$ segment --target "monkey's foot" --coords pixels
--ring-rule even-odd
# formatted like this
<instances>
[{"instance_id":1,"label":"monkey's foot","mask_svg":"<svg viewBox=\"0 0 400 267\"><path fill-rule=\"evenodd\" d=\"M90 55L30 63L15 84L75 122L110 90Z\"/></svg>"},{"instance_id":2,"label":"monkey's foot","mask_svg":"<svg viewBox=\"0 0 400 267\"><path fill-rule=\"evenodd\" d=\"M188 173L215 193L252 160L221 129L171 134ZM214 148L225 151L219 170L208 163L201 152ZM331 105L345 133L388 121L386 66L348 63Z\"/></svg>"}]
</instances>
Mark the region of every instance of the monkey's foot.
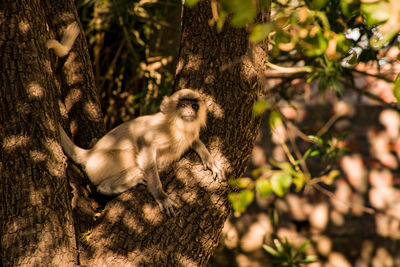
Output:
<instances>
[{"instance_id":1,"label":"monkey's foot","mask_svg":"<svg viewBox=\"0 0 400 267\"><path fill-rule=\"evenodd\" d=\"M219 179L223 179L224 178L224 174L221 167L214 161L211 161L211 160L207 162L203 162L203 165L205 169L207 169L211 170L214 180L217 178Z\"/></svg>"},{"instance_id":2,"label":"monkey's foot","mask_svg":"<svg viewBox=\"0 0 400 267\"><path fill-rule=\"evenodd\" d=\"M167 215L167 217L172 217L175 213L176 208L177 210L177 205L169 198L168 197L163 200L157 200L157 202L161 209L161 211Z\"/></svg>"}]
</instances>

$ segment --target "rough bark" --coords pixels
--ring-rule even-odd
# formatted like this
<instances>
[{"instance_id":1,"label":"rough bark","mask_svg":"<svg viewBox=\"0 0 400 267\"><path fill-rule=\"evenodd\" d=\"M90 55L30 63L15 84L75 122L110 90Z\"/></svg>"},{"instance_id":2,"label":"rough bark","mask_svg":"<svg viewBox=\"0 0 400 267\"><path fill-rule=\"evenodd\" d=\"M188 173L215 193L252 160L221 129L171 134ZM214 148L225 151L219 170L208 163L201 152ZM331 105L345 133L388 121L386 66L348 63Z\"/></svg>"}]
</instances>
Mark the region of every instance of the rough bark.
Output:
<instances>
[{"instance_id":1,"label":"rough bark","mask_svg":"<svg viewBox=\"0 0 400 267\"><path fill-rule=\"evenodd\" d=\"M60 110L62 118L60 122L63 126L74 138L75 143L83 147L91 147L95 141L94 137L101 137L105 132L97 90L95 84L94 77L83 28L80 25L81 31L69 55L65 58L57 58L54 54L50 53L51 60L55 78L60 92ZM69 178L72 191L72 207L77 240L81 240L83 235L89 231L93 225L94 216L98 205L87 190L89 182L79 168L73 164L68 164L67 173L67 177ZM47 18L47 23L50 29L51 37L60 40L67 25L74 21L79 22L77 11L73 1L65 0L53 1L49 0L45 0L42 4L45 10ZM81 242L78 242L78 249L81 250Z\"/></svg>"},{"instance_id":2,"label":"rough bark","mask_svg":"<svg viewBox=\"0 0 400 267\"><path fill-rule=\"evenodd\" d=\"M82 183L82 176L71 171L68 176L75 181L72 192L66 176L66 159L58 142L57 124L61 121L60 112L64 117L68 114L80 128L75 131L80 133L78 143L87 145L95 130L101 133L101 115L94 88L93 77L84 36L80 36L76 42L74 50L67 58L59 59L46 49L45 42L51 38L60 39L65 26L77 19L76 9L72 1L0 1L0 8L0 166L0 182L1 266L76 266L79 262L76 241L80 234L88 229L93 216L93 203L85 194L85 190L75 184L78 180Z\"/></svg>"},{"instance_id":3,"label":"rough bark","mask_svg":"<svg viewBox=\"0 0 400 267\"><path fill-rule=\"evenodd\" d=\"M145 186L140 186L122 194L108 204L89 237L87 244L86 265L95 266L105 263L109 266L205 266L218 243L219 236L224 223L230 212L230 207L227 197L229 190L227 180L240 176L244 171L258 130L259 120L252 116L252 105L262 92L264 80L260 76L265 70L265 54L263 49L249 43L246 29L231 28L228 24L219 34L215 27L210 27L209 22L211 18L210 1L201 1L194 9L185 8L183 18L183 27L180 54L177 71L176 89L189 88L199 90L207 96L210 113L207 128L201 135L214 157L222 164L227 175L227 179L214 181L209 172L202 169L199 158L191 151L172 167L170 171L161 175L164 189L179 205L177 216L167 219L160 211Z\"/></svg>"},{"instance_id":4,"label":"rough bark","mask_svg":"<svg viewBox=\"0 0 400 267\"><path fill-rule=\"evenodd\" d=\"M57 89L53 75L45 42L49 35L45 25L46 15L42 6L36 1L1 1L0 8L0 133L1 140L0 159L0 175L1 257L3 266L76 266L76 245L72 214L69 185L65 178L65 164L63 154L57 140L56 125L59 118L59 110L56 99Z\"/></svg>"}]
</instances>

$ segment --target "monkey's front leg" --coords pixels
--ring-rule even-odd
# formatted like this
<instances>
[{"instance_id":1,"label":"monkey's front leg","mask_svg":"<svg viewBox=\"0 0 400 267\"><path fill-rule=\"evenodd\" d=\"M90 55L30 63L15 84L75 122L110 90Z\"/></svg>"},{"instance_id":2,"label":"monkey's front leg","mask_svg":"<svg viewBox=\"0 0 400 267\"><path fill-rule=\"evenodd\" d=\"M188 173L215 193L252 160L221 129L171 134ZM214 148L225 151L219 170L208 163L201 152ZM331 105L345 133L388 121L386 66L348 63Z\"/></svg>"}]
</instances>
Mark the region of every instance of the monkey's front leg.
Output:
<instances>
[{"instance_id":1,"label":"monkey's front leg","mask_svg":"<svg viewBox=\"0 0 400 267\"><path fill-rule=\"evenodd\" d=\"M163 212L169 217L173 216L175 212L176 205L169 197L162 188L162 184L161 184L157 168L156 160L155 155L155 151L151 151L149 148L145 148L141 153L140 157L138 158L139 162L139 166L142 168L144 177L146 181L148 189L160 207Z\"/></svg>"},{"instance_id":2,"label":"monkey's front leg","mask_svg":"<svg viewBox=\"0 0 400 267\"><path fill-rule=\"evenodd\" d=\"M218 177L220 179L224 178L224 174L220 167L213 158L204 144L200 139L197 139L192 145L192 147L195 151L200 157L202 161L204 168L207 168L211 170L213 175L214 179Z\"/></svg>"}]
</instances>

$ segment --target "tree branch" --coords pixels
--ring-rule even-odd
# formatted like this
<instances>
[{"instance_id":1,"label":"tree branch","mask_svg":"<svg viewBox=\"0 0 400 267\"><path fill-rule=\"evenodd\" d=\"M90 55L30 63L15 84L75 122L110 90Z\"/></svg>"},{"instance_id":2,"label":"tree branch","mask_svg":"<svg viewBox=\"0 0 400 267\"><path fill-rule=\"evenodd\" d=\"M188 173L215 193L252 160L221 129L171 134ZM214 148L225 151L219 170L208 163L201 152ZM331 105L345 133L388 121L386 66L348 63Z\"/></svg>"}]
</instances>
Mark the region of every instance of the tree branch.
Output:
<instances>
[{"instance_id":1,"label":"tree branch","mask_svg":"<svg viewBox=\"0 0 400 267\"><path fill-rule=\"evenodd\" d=\"M395 81L381 74L374 74L366 72L351 68L344 68L344 69L354 72L364 75L376 78L383 80L387 82L393 83Z\"/></svg>"}]
</instances>

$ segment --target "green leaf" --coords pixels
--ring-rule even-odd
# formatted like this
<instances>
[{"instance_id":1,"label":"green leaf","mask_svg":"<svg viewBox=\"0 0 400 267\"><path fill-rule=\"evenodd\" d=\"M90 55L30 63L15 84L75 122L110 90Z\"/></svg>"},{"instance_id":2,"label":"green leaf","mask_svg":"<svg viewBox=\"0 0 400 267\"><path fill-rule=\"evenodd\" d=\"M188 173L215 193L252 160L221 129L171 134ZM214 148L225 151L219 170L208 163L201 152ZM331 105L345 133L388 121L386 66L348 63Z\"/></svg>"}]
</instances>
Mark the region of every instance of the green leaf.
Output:
<instances>
[{"instance_id":1,"label":"green leaf","mask_svg":"<svg viewBox=\"0 0 400 267\"><path fill-rule=\"evenodd\" d=\"M266 179L258 179L256 182L256 189L257 189L259 193L261 198L265 198L266 197L272 193L272 188L270 180Z\"/></svg>"},{"instance_id":2,"label":"green leaf","mask_svg":"<svg viewBox=\"0 0 400 267\"><path fill-rule=\"evenodd\" d=\"M304 153L303 158L303 160L309 159L307 158L313 155L310 154L315 151L316 150L314 150L311 148L310 148Z\"/></svg>"},{"instance_id":3,"label":"green leaf","mask_svg":"<svg viewBox=\"0 0 400 267\"><path fill-rule=\"evenodd\" d=\"M303 253L308 246L309 244L310 243L307 242L303 243L301 247L297 250L294 256L294 259L298 257L298 255L299 257L301 253Z\"/></svg>"},{"instance_id":4,"label":"green leaf","mask_svg":"<svg viewBox=\"0 0 400 267\"><path fill-rule=\"evenodd\" d=\"M233 9L233 14L231 22L232 25L236 27L242 27L251 22L252 22L255 17L257 12L257 8L255 4L252 0L231 0L231 6Z\"/></svg>"},{"instance_id":5,"label":"green leaf","mask_svg":"<svg viewBox=\"0 0 400 267\"><path fill-rule=\"evenodd\" d=\"M270 167L266 166L261 166L263 167L257 168L251 171L251 175L253 178L257 178L262 175L262 174L267 172L270 171Z\"/></svg>"},{"instance_id":6,"label":"green leaf","mask_svg":"<svg viewBox=\"0 0 400 267\"><path fill-rule=\"evenodd\" d=\"M389 19L391 10L390 8L390 4L388 2L384 1L376 1L378 2L370 3L362 3L361 6L361 11L364 15L367 25L368 26L373 26L381 23Z\"/></svg>"},{"instance_id":7,"label":"green leaf","mask_svg":"<svg viewBox=\"0 0 400 267\"><path fill-rule=\"evenodd\" d=\"M314 157L320 155L321 151L317 150L315 150L311 152L310 155L312 157Z\"/></svg>"},{"instance_id":8,"label":"green leaf","mask_svg":"<svg viewBox=\"0 0 400 267\"><path fill-rule=\"evenodd\" d=\"M325 7L329 0L311 0L309 3L310 9L317 10L319 10Z\"/></svg>"},{"instance_id":9,"label":"green leaf","mask_svg":"<svg viewBox=\"0 0 400 267\"><path fill-rule=\"evenodd\" d=\"M304 186L306 182L306 177L303 172L297 172L293 178L293 184L295 185L296 189L296 191L300 191Z\"/></svg>"},{"instance_id":10,"label":"green leaf","mask_svg":"<svg viewBox=\"0 0 400 267\"><path fill-rule=\"evenodd\" d=\"M398 74L395 80L394 84L393 93L398 103L400 103L400 74Z\"/></svg>"},{"instance_id":11,"label":"green leaf","mask_svg":"<svg viewBox=\"0 0 400 267\"><path fill-rule=\"evenodd\" d=\"M277 172L271 176L271 183L272 191L277 195L281 197L286 194L292 183L292 177L289 173L285 172Z\"/></svg>"},{"instance_id":12,"label":"green leaf","mask_svg":"<svg viewBox=\"0 0 400 267\"><path fill-rule=\"evenodd\" d=\"M271 0L260 0L260 5L263 9L268 10L271 5Z\"/></svg>"},{"instance_id":13,"label":"green leaf","mask_svg":"<svg viewBox=\"0 0 400 267\"><path fill-rule=\"evenodd\" d=\"M349 64L351 66L355 66L358 62L358 56L356 52L354 51L350 51L350 55L344 59L345 63Z\"/></svg>"},{"instance_id":14,"label":"green leaf","mask_svg":"<svg viewBox=\"0 0 400 267\"><path fill-rule=\"evenodd\" d=\"M319 144L323 144L323 139L319 137L312 135L308 135L307 137L313 141L319 143Z\"/></svg>"},{"instance_id":15,"label":"green leaf","mask_svg":"<svg viewBox=\"0 0 400 267\"><path fill-rule=\"evenodd\" d=\"M399 33L400 29L400 25L397 25L389 29L383 30L383 25L382 25L378 27L378 28L370 39L370 44L373 49L377 50L381 48L386 44L394 37Z\"/></svg>"},{"instance_id":16,"label":"green leaf","mask_svg":"<svg viewBox=\"0 0 400 267\"><path fill-rule=\"evenodd\" d=\"M360 1L358 0L340 0L340 4L342 12L345 16L345 17L349 18L349 17L353 16L353 14L357 12L360 6Z\"/></svg>"},{"instance_id":17,"label":"green leaf","mask_svg":"<svg viewBox=\"0 0 400 267\"><path fill-rule=\"evenodd\" d=\"M288 162L277 162L275 165L275 166L288 173L292 173L294 171L292 165Z\"/></svg>"},{"instance_id":18,"label":"green leaf","mask_svg":"<svg viewBox=\"0 0 400 267\"><path fill-rule=\"evenodd\" d=\"M258 100L254 103L253 108L253 114L254 116L258 116L262 115L265 111L271 108L271 107L270 103L266 100L262 99L263 100Z\"/></svg>"},{"instance_id":19,"label":"green leaf","mask_svg":"<svg viewBox=\"0 0 400 267\"><path fill-rule=\"evenodd\" d=\"M273 241L277 250L280 254L284 254L285 252L284 248L282 244L278 239L274 239Z\"/></svg>"},{"instance_id":20,"label":"green leaf","mask_svg":"<svg viewBox=\"0 0 400 267\"><path fill-rule=\"evenodd\" d=\"M249 190L243 190L240 192L240 196L242 205L247 207L247 206L251 204L254 199L254 192Z\"/></svg>"},{"instance_id":21,"label":"green leaf","mask_svg":"<svg viewBox=\"0 0 400 267\"><path fill-rule=\"evenodd\" d=\"M279 255L279 253L273 248L269 246L264 244L262 247L263 247L263 249L271 255L275 257L278 257Z\"/></svg>"},{"instance_id":22,"label":"green leaf","mask_svg":"<svg viewBox=\"0 0 400 267\"><path fill-rule=\"evenodd\" d=\"M85 232L87 233L83 233L80 239L80 240L82 243L86 243L89 239L91 232L89 231Z\"/></svg>"},{"instance_id":23,"label":"green leaf","mask_svg":"<svg viewBox=\"0 0 400 267\"><path fill-rule=\"evenodd\" d=\"M329 185L333 183L333 182L340 174L341 173L337 170L332 170L325 176L323 176L323 180L322 180L325 184Z\"/></svg>"},{"instance_id":24,"label":"green leaf","mask_svg":"<svg viewBox=\"0 0 400 267\"><path fill-rule=\"evenodd\" d=\"M272 111L270 114L269 119L269 123L272 130L275 130L277 126L281 124L282 122L282 120L279 113L276 111Z\"/></svg>"},{"instance_id":25,"label":"green leaf","mask_svg":"<svg viewBox=\"0 0 400 267\"><path fill-rule=\"evenodd\" d=\"M185 0L185 2L184 2L187 6L192 7L197 4L197 2L200 0Z\"/></svg>"},{"instance_id":26,"label":"green leaf","mask_svg":"<svg viewBox=\"0 0 400 267\"><path fill-rule=\"evenodd\" d=\"M223 10L222 9L219 13L219 17L217 23L217 28L218 32L222 32L221 31L224 25L227 15L227 13Z\"/></svg>"},{"instance_id":27,"label":"green leaf","mask_svg":"<svg viewBox=\"0 0 400 267\"><path fill-rule=\"evenodd\" d=\"M236 212L244 212L249 205L253 202L254 196L254 192L253 192L249 190L243 190L238 193L230 193L228 196L228 198L232 204L233 207Z\"/></svg>"},{"instance_id":28,"label":"green leaf","mask_svg":"<svg viewBox=\"0 0 400 267\"><path fill-rule=\"evenodd\" d=\"M252 42L256 43L264 40L273 29L273 26L269 23L264 23L262 24L258 24L254 26L251 33L249 38Z\"/></svg>"},{"instance_id":29,"label":"green leaf","mask_svg":"<svg viewBox=\"0 0 400 267\"><path fill-rule=\"evenodd\" d=\"M247 177L242 177L244 178L239 178L230 180L229 183L232 187L243 189L244 189L250 186L251 183L253 182L252 179L251 179Z\"/></svg>"},{"instance_id":30,"label":"green leaf","mask_svg":"<svg viewBox=\"0 0 400 267\"><path fill-rule=\"evenodd\" d=\"M303 264L309 264L314 262L317 261L318 257L315 255L308 255L310 256L306 256L306 258L301 260L298 260L298 263Z\"/></svg>"}]
</instances>

